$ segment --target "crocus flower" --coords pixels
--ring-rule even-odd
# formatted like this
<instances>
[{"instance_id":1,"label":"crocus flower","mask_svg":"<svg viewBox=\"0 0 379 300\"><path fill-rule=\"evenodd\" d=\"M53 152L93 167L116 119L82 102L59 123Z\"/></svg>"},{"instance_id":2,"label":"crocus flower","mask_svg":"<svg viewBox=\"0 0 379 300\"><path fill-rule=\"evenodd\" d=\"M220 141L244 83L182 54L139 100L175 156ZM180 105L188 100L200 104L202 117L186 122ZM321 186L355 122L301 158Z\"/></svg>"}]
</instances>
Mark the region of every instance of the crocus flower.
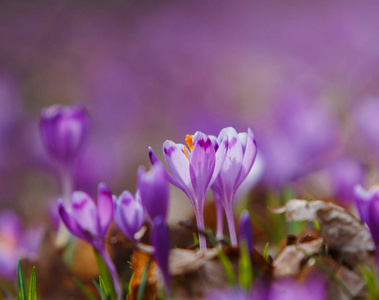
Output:
<instances>
[{"instance_id":1,"label":"crocus flower","mask_svg":"<svg viewBox=\"0 0 379 300\"><path fill-rule=\"evenodd\" d=\"M249 253L251 253L253 248L253 230L252 223L250 217L250 216L247 210L246 211L245 209L241 215L239 222L239 241L241 246L241 243L246 243Z\"/></svg>"},{"instance_id":2,"label":"crocus flower","mask_svg":"<svg viewBox=\"0 0 379 300\"><path fill-rule=\"evenodd\" d=\"M207 192L219 173L220 169L225 158L228 142L226 138L220 141L218 148L213 147L210 137L201 132L196 132L194 136L187 136L186 140L188 148L182 144L176 144L168 139L163 145L163 150L166 161L170 169L174 176L172 176L166 169L165 174L166 180L184 191L189 198L194 208L199 234L200 251L206 251L206 241L205 236L200 232L204 231L204 205ZM156 157L150 147L149 153L152 164L162 164Z\"/></svg>"},{"instance_id":3,"label":"crocus flower","mask_svg":"<svg viewBox=\"0 0 379 300\"><path fill-rule=\"evenodd\" d=\"M235 129L229 126L221 131L217 139L216 146L224 140L228 140L228 147L226 157L223 163L219 174L213 184L212 188L220 200L224 208L228 224L232 245L237 247L237 239L235 230L233 210L233 203L235 194L238 188L248 175L254 163L257 152L257 148L255 138L253 133L249 128L246 133L237 133Z\"/></svg>"},{"instance_id":4,"label":"crocus flower","mask_svg":"<svg viewBox=\"0 0 379 300\"><path fill-rule=\"evenodd\" d=\"M81 106L64 107L57 105L53 105L42 110L40 121L40 131L43 143L50 156L61 164L66 165L72 164L77 156L79 151L82 146L87 133L88 121L89 123L88 115L85 109Z\"/></svg>"},{"instance_id":5,"label":"crocus flower","mask_svg":"<svg viewBox=\"0 0 379 300\"><path fill-rule=\"evenodd\" d=\"M373 240L378 248L379 242L379 186L375 185L367 191L361 186L357 184L354 189L356 204L362 221L367 224L370 230Z\"/></svg>"},{"instance_id":6,"label":"crocus flower","mask_svg":"<svg viewBox=\"0 0 379 300\"><path fill-rule=\"evenodd\" d=\"M116 205L115 212L114 221L117 226L123 233L126 237L134 241L135 241L134 235L140 230L144 223L145 217L138 190L134 199L133 195L129 191L124 191L116 200Z\"/></svg>"},{"instance_id":7,"label":"crocus flower","mask_svg":"<svg viewBox=\"0 0 379 300\"><path fill-rule=\"evenodd\" d=\"M72 234L88 242L99 252L107 266L111 274L116 292L120 298L122 292L115 267L105 248L104 239L109 226L113 218L114 204L111 191L109 189L104 183L100 183L98 189L98 193L97 206L91 197L87 194L85 192L79 191L74 192L71 197L71 206L67 210L60 199L59 204L59 213L63 222Z\"/></svg>"},{"instance_id":8,"label":"crocus flower","mask_svg":"<svg viewBox=\"0 0 379 300\"><path fill-rule=\"evenodd\" d=\"M149 171L145 171L143 166L140 167L138 171L138 187L142 203L146 211L150 218L150 220L154 220L157 216L161 216L165 221L167 214L168 209L169 191L168 184L165 177L165 170L163 166L159 164L154 164Z\"/></svg>"},{"instance_id":9,"label":"crocus flower","mask_svg":"<svg viewBox=\"0 0 379 300\"><path fill-rule=\"evenodd\" d=\"M0 213L0 277L10 280L16 280L17 266L18 260L22 258L37 259L39 246L43 236L41 228L37 227L32 227L26 230L23 230L20 219L15 212L9 210L5 210Z\"/></svg>"},{"instance_id":10,"label":"crocus flower","mask_svg":"<svg viewBox=\"0 0 379 300\"><path fill-rule=\"evenodd\" d=\"M153 221L153 227L151 237L151 245L155 248L154 253L155 259L160 269L163 276L166 287L168 289L170 284L169 273L169 257L170 245L169 232L164 219L162 216L156 216Z\"/></svg>"},{"instance_id":11,"label":"crocus flower","mask_svg":"<svg viewBox=\"0 0 379 300\"><path fill-rule=\"evenodd\" d=\"M341 158L329 165L326 169L331 188L331 191L334 197L340 201L348 203L354 200L354 189L353 187L357 184L362 184L365 178L365 174L363 166L357 161L349 158Z\"/></svg>"}]
</instances>

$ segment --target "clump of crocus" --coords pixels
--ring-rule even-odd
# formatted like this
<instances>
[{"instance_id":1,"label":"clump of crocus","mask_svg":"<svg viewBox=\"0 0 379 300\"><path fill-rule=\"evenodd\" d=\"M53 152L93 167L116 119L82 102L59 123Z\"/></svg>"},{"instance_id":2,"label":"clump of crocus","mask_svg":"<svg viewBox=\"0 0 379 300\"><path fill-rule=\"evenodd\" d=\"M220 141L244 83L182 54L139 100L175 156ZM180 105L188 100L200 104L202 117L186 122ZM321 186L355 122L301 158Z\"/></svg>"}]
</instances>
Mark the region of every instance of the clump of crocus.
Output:
<instances>
[{"instance_id":1,"label":"clump of crocus","mask_svg":"<svg viewBox=\"0 0 379 300\"><path fill-rule=\"evenodd\" d=\"M248 251L251 254L253 247L253 228L250 216L247 210L244 210L241 215L239 222L238 232L239 234L239 243L241 246L244 242L246 244Z\"/></svg>"},{"instance_id":2,"label":"clump of crocus","mask_svg":"<svg viewBox=\"0 0 379 300\"><path fill-rule=\"evenodd\" d=\"M237 133L235 129L229 126L221 131L217 139L213 137L213 143L216 149L218 148L221 143L226 140L228 145L225 160L224 160L219 173L212 185L215 197L218 221L218 231L222 229L222 221L218 220L222 217L219 201L221 203L225 211L232 245L237 247L237 240L234 222L233 207L234 197L238 188L248 175L252 167L256 157L257 149L255 138L253 133L249 128L246 133ZM217 232L219 237L220 232Z\"/></svg>"},{"instance_id":3,"label":"clump of crocus","mask_svg":"<svg viewBox=\"0 0 379 300\"><path fill-rule=\"evenodd\" d=\"M141 201L139 194L139 191L137 191L135 197L128 191L124 191L118 198L115 202L116 206L114 218L114 221L118 228L122 231L125 236L134 242L138 241L135 238L136 233L139 232L143 225L145 220L145 216Z\"/></svg>"},{"instance_id":4,"label":"clump of crocus","mask_svg":"<svg viewBox=\"0 0 379 300\"><path fill-rule=\"evenodd\" d=\"M74 192L71 197L71 204L69 208L65 207L61 200L59 203L59 213L63 222L72 234L90 243L98 252L102 257L110 272L113 280L115 290L119 298L121 297L122 291L117 274L116 268L108 254L105 248L105 244L104 239L109 226L113 218L114 210L114 204L111 191L109 189L104 183L100 183L98 189L98 193L97 206L91 197L87 194L85 192L79 191Z\"/></svg>"},{"instance_id":5,"label":"clump of crocus","mask_svg":"<svg viewBox=\"0 0 379 300\"><path fill-rule=\"evenodd\" d=\"M15 280L17 273L17 264L19 259L26 258L33 260L37 258L40 243L42 239L42 229L38 227L32 227L26 230L23 230L20 219L16 213L10 210L5 210L0 213L0 277L10 280Z\"/></svg>"},{"instance_id":6,"label":"clump of crocus","mask_svg":"<svg viewBox=\"0 0 379 300\"><path fill-rule=\"evenodd\" d=\"M200 251L206 251L206 239L203 233L204 229L204 207L206 195L210 187L213 183L219 173L225 158L228 142L226 138L220 141L216 149L212 143L211 138L201 132L197 132L192 136L187 136L186 140L188 148L182 144L177 144L172 141L168 140L163 144L163 150L166 161L173 175L173 176L165 169L165 179L182 190L189 198L194 208L199 234ZM151 148L149 148L150 159L153 165L158 164L162 165L154 154Z\"/></svg>"},{"instance_id":7,"label":"clump of crocus","mask_svg":"<svg viewBox=\"0 0 379 300\"><path fill-rule=\"evenodd\" d=\"M361 185L356 185L354 189L356 203L360 216L361 220L366 223L370 230L374 242L377 248L379 244L379 186L375 185L368 190L368 191L364 189Z\"/></svg>"}]
</instances>

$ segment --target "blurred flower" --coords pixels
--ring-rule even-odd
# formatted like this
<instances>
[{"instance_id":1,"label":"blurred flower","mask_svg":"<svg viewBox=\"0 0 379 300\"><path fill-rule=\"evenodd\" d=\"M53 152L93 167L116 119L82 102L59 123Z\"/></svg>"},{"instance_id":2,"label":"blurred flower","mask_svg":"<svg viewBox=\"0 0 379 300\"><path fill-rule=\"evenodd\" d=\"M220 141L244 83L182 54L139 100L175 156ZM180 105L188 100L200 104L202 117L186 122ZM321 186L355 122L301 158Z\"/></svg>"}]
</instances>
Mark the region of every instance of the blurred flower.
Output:
<instances>
[{"instance_id":1,"label":"blurred flower","mask_svg":"<svg viewBox=\"0 0 379 300\"><path fill-rule=\"evenodd\" d=\"M209 188L217 177L225 157L228 144L226 137L219 144L219 148L215 149L210 138L205 134L197 131L194 136L187 136L186 139L189 149L182 144L176 144L168 139L163 145L163 150L166 161L174 177L165 169L165 176L168 181L185 192L194 208L199 233L200 251L206 251L206 241L205 236L200 232L204 231L204 205L207 192ZM150 158L153 165L157 163L162 164L157 159L151 149L149 149Z\"/></svg>"},{"instance_id":2,"label":"blurred flower","mask_svg":"<svg viewBox=\"0 0 379 300\"><path fill-rule=\"evenodd\" d=\"M300 282L296 280L287 278L278 280L272 283L269 291L268 300L291 300L296 299L319 300L325 300L327 296L326 284L326 280L320 276L312 276L314 277L307 278L305 282Z\"/></svg>"},{"instance_id":3,"label":"blurred flower","mask_svg":"<svg viewBox=\"0 0 379 300\"><path fill-rule=\"evenodd\" d=\"M109 226L113 218L114 208L114 204L112 194L108 187L104 183L100 183L98 187L98 191L97 206L91 197L87 194L85 192L77 191L72 194L71 199L70 208L66 209L60 198L59 203L59 213L63 222L72 234L88 242L99 252L107 266L111 274L115 289L119 296L122 292L116 269L105 248L104 239Z\"/></svg>"},{"instance_id":4,"label":"blurred flower","mask_svg":"<svg viewBox=\"0 0 379 300\"><path fill-rule=\"evenodd\" d=\"M165 221L167 216L169 196L169 191L168 184L165 178L165 170L163 166L159 164L154 164L149 171L145 171L145 167L141 166L138 171L138 188L143 206L149 216L152 222L157 216L161 216Z\"/></svg>"},{"instance_id":5,"label":"blurred flower","mask_svg":"<svg viewBox=\"0 0 379 300\"><path fill-rule=\"evenodd\" d=\"M154 253L155 259L162 273L167 290L170 285L169 270L169 259L170 245L169 232L164 219L162 216L157 216L153 221L153 226L151 238L151 245L155 248Z\"/></svg>"},{"instance_id":6,"label":"blurred flower","mask_svg":"<svg viewBox=\"0 0 379 300\"><path fill-rule=\"evenodd\" d=\"M260 143L266 166L265 179L268 184L279 189L289 182L325 166L336 150L339 143L339 128L335 118L325 106L313 95L299 92L286 94L279 102L275 104L273 112L270 115L270 120L263 129L261 133Z\"/></svg>"},{"instance_id":7,"label":"blurred flower","mask_svg":"<svg viewBox=\"0 0 379 300\"><path fill-rule=\"evenodd\" d=\"M374 242L378 247L379 243L379 186L375 185L368 190L368 191L364 189L361 185L357 185L354 189L356 204L358 210L360 215L361 220L366 223L370 230Z\"/></svg>"},{"instance_id":8,"label":"blurred flower","mask_svg":"<svg viewBox=\"0 0 379 300\"><path fill-rule=\"evenodd\" d=\"M134 241L135 241L135 235L141 228L144 223L145 219L144 211L140 199L138 190L134 199L133 195L129 191L123 191L116 201L116 206L115 210L114 221L117 226L123 233L126 237Z\"/></svg>"},{"instance_id":9,"label":"blurred flower","mask_svg":"<svg viewBox=\"0 0 379 300\"><path fill-rule=\"evenodd\" d=\"M328 176L329 182L331 186L332 192L334 197L339 200L345 202L351 202L354 198L354 186L357 184L363 184L365 176L364 170L362 166L358 161L346 158L342 158L330 164L326 169Z\"/></svg>"},{"instance_id":10,"label":"blurred flower","mask_svg":"<svg viewBox=\"0 0 379 300\"><path fill-rule=\"evenodd\" d=\"M43 236L41 227L32 227L24 231L22 228L21 220L16 213L10 210L5 210L0 213L0 277L10 280L15 280L17 275L17 264L19 259L24 258L33 259L31 260L37 259L39 247Z\"/></svg>"},{"instance_id":11,"label":"blurred flower","mask_svg":"<svg viewBox=\"0 0 379 300\"><path fill-rule=\"evenodd\" d=\"M235 230L233 210L233 203L235 194L237 189L246 178L252 168L257 152L257 148L254 136L252 131L248 128L247 133L237 133L235 129L230 127L221 130L216 142L213 138L216 150L221 142L227 139L228 145L226 156L219 173L211 187L218 196L214 199L220 199L225 211L229 229L232 246L237 246L237 239Z\"/></svg>"},{"instance_id":12,"label":"blurred flower","mask_svg":"<svg viewBox=\"0 0 379 300\"><path fill-rule=\"evenodd\" d=\"M239 222L239 243L241 247L242 243L246 243L249 253L252 253L253 247L253 228L250 216L247 210L244 210L241 215Z\"/></svg>"},{"instance_id":13,"label":"blurred flower","mask_svg":"<svg viewBox=\"0 0 379 300\"><path fill-rule=\"evenodd\" d=\"M86 110L80 106L65 107L57 105L53 105L42 110L40 121L40 133L45 147L50 156L57 161L63 166L70 166L74 161L76 159L86 137L89 120Z\"/></svg>"}]
</instances>

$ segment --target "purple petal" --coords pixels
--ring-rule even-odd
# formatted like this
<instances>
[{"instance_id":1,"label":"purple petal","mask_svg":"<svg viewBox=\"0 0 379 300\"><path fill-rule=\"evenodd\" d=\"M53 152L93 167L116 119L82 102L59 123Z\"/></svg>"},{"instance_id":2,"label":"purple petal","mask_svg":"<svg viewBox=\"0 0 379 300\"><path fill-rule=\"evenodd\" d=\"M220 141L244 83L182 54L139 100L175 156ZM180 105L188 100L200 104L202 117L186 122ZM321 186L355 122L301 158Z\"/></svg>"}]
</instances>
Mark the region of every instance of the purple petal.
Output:
<instances>
[{"instance_id":1,"label":"purple petal","mask_svg":"<svg viewBox=\"0 0 379 300\"><path fill-rule=\"evenodd\" d=\"M182 148L182 144L176 144L168 139L163 145L163 150L165 158L169 168L177 180L180 185L180 188L186 193L189 198L194 197L189 170L189 160L185 155Z\"/></svg>"},{"instance_id":2,"label":"purple petal","mask_svg":"<svg viewBox=\"0 0 379 300\"><path fill-rule=\"evenodd\" d=\"M257 147L254 135L250 128L247 130L247 134L246 136L243 134L239 136L242 143L243 151L243 155L242 168L239 177L237 181L236 188L240 185L247 176L249 173L254 163L257 153Z\"/></svg>"},{"instance_id":3,"label":"purple petal","mask_svg":"<svg viewBox=\"0 0 379 300\"><path fill-rule=\"evenodd\" d=\"M246 211L245 209L241 215L239 222L239 241L241 246L241 243L246 243L248 248L249 253L252 253L253 245L253 230L252 223L250 217L250 216L247 210Z\"/></svg>"},{"instance_id":4,"label":"purple petal","mask_svg":"<svg viewBox=\"0 0 379 300\"><path fill-rule=\"evenodd\" d=\"M378 186L374 186L368 191L364 189L361 185L356 185L354 189L355 198L358 211L359 211L360 217L363 222L366 223L369 221L369 208L371 201L379 201L379 188Z\"/></svg>"},{"instance_id":5,"label":"purple petal","mask_svg":"<svg viewBox=\"0 0 379 300\"><path fill-rule=\"evenodd\" d=\"M194 145L190 162L190 166L189 166L191 182L198 201L205 201L205 197L210 185L215 166L215 151L210 138L208 138L205 134L201 134Z\"/></svg>"},{"instance_id":6,"label":"purple petal","mask_svg":"<svg viewBox=\"0 0 379 300\"><path fill-rule=\"evenodd\" d=\"M147 212L151 220L158 216L162 216L165 220L167 215L169 195L168 184L165 177L164 172L163 166L159 165L153 165L149 171L140 174L138 182L139 186L138 187L139 192L143 205Z\"/></svg>"},{"instance_id":7,"label":"purple petal","mask_svg":"<svg viewBox=\"0 0 379 300\"><path fill-rule=\"evenodd\" d=\"M97 209L95 203L89 195L84 192L77 191L72 194L71 199L71 214L73 218L79 225L83 229L87 231L94 236L100 236L100 233L98 229L97 213Z\"/></svg>"},{"instance_id":8,"label":"purple petal","mask_svg":"<svg viewBox=\"0 0 379 300\"><path fill-rule=\"evenodd\" d=\"M58 208L59 214L63 222L68 230L74 235L91 243L91 240L83 229L76 221L72 216L72 215L67 212L63 204L61 199L59 199Z\"/></svg>"},{"instance_id":9,"label":"purple petal","mask_svg":"<svg viewBox=\"0 0 379 300\"><path fill-rule=\"evenodd\" d=\"M228 148L225 159L222 165L218 178L222 183L223 192L223 196L231 201L232 201L237 187L237 181L240 175L242 167L243 156L242 145L237 133L234 128L229 127L222 130L218 138L220 142L226 138L228 142Z\"/></svg>"},{"instance_id":10,"label":"purple petal","mask_svg":"<svg viewBox=\"0 0 379 300\"><path fill-rule=\"evenodd\" d=\"M111 192L107 185L104 183L100 183L98 187L97 212L99 229L100 236L105 237L108 228L113 218L114 208L113 197Z\"/></svg>"},{"instance_id":11,"label":"purple petal","mask_svg":"<svg viewBox=\"0 0 379 300\"><path fill-rule=\"evenodd\" d=\"M134 241L134 236L141 228L144 222L144 212L141 203L138 201L134 200L132 195L129 191L125 191L118 197L117 204L114 219L115 223L119 229L123 232L126 237Z\"/></svg>"},{"instance_id":12,"label":"purple petal","mask_svg":"<svg viewBox=\"0 0 379 300\"><path fill-rule=\"evenodd\" d=\"M156 156L153 151L151 147L149 147L149 157L152 164L153 165L158 164L162 166L164 170L164 174L166 178L167 181L178 188L183 190L183 188L176 178L170 173L169 173L161 162Z\"/></svg>"},{"instance_id":13,"label":"purple petal","mask_svg":"<svg viewBox=\"0 0 379 300\"><path fill-rule=\"evenodd\" d=\"M215 165L213 174L211 180L210 184L212 185L215 180L216 180L217 176L218 176L223 164L226 157L227 152L228 148L228 142L227 138L225 138L219 142L217 148L217 150L215 154Z\"/></svg>"}]
</instances>

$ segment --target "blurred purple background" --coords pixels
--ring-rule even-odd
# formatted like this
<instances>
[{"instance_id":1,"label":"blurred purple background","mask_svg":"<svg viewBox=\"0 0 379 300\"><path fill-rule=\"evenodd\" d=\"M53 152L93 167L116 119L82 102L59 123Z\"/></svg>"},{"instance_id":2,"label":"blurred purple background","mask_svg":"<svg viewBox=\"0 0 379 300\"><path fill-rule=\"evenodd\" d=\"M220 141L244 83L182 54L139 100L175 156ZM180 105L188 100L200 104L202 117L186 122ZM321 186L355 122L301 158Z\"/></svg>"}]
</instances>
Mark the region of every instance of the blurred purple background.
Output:
<instances>
[{"instance_id":1,"label":"blurred purple background","mask_svg":"<svg viewBox=\"0 0 379 300\"><path fill-rule=\"evenodd\" d=\"M232 126L243 132L249 127L254 131L265 168L260 184L271 189L280 189L289 185L306 184L308 176L316 176L322 185L312 191L313 196L327 198L333 197L349 203L354 183L372 184L379 178L375 170L379 163L379 45L377 30L379 24L378 4L349 1L324 1L310 2L296 1L232 2L216 1L196 2L174 1L64 1L54 2L42 0L28 3L1 2L0 16L0 208L16 207L23 214L42 214L50 199L58 196L60 192L58 177L42 146L38 131L39 114L42 108L54 104L83 104L88 109L91 119L91 130L84 152L76 169L76 188L95 194L97 183L105 180L116 194L127 188L134 192L137 167L141 164L149 167L147 147L152 146L158 156L164 140L184 141L184 136L199 130L216 135L223 127Z\"/></svg>"}]
</instances>

